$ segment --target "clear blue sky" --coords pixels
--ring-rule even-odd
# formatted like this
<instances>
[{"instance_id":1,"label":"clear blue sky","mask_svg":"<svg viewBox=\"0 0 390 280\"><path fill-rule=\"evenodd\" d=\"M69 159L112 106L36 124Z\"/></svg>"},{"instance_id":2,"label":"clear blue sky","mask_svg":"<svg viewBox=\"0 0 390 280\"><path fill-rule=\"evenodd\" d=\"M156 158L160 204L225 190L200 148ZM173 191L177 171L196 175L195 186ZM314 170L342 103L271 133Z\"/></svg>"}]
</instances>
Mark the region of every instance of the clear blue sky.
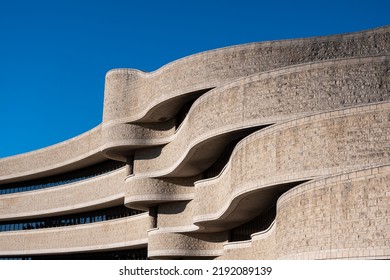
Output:
<instances>
[{"instance_id":1,"label":"clear blue sky","mask_svg":"<svg viewBox=\"0 0 390 280\"><path fill-rule=\"evenodd\" d=\"M236 1L222 0L141 1L123 0L88 1L80 0L40 1L0 0L0 157L26 152L66 140L93 128L101 122L105 73L112 68L135 68L147 71L152 71L176 59L199 52L221 47L251 42L334 34L357 31L390 24L390 0L290 1L281 0L277 1L245 0Z\"/></svg>"}]
</instances>

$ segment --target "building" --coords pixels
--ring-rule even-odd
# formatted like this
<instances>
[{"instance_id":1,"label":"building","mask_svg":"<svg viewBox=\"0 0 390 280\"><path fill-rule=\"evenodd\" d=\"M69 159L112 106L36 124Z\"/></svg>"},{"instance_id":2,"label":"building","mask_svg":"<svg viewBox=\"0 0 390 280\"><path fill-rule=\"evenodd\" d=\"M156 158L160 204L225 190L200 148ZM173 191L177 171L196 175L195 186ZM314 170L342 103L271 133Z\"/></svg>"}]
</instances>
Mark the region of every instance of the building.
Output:
<instances>
[{"instance_id":1,"label":"building","mask_svg":"<svg viewBox=\"0 0 390 280\"><path fill-rule=\"evenodd\" d=\"M171 63L151 73L128 69L111 70L106 76L103 121L99 126L77 137L50 147L0 160L0 258L64 259L68 258L139 259L338 259L342 258L389 259L390 252L390 25L367 31L331 36L247 44L214 50L190 56Z\"/></svg>"}]
</instances>

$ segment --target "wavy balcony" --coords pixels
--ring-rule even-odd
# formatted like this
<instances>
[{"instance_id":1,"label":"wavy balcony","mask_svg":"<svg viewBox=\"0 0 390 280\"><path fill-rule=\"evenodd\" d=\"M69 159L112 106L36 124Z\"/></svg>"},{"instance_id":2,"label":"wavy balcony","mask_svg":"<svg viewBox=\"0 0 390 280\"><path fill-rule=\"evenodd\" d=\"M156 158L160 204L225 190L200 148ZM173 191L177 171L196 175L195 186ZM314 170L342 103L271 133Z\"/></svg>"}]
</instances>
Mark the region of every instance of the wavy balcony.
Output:
<instances>
[{"instance_id":1,"label":"wavy balcony","mask_svg":"<svg viewBox=\"0 0 390 280\"><path fill-rule=\"evenodd\" d=\"M386 102L324 113L302 118L271 127L253 134L240 142L233 153L230 162L219 178L202 182L195 183L196 189L195 193L193 218L196 225L212 230L222 230L249 219L264 210L273 199L296 184L316 178L380 164L390 163L390 144L387 140L390 136L390 129L388 117L390 113L390 102Z\"/></svg>"},{"instance_id":2,"label":"wavy balcony","mask_svg":"<svg viewBox=\"0 0 390 280\"><path fill-rule=\"evenodd\" d=\"M171 232L219 232L231 229L258 215L271 206L281 194L305 181L331 175L342 171L346 172L378 164L390 163L390 144L386 140L390 135L390 128L387 117L390 113L390 102L355 107L309 116L270 127L251 135L240 142L236 147L227 166L217 178L194 182L195 188L181 186L177 184L167 183L166 179L152 179L132 177L126 183L126 201L131 206L139 204L145 203L149 206L159 204L158 227Z\"/></svg>"},{"instance_id":3,"label":"wavy balcony","mask_svg":"<svg viewBox=\"0 0 390 280\"><path fill-rule=\"evenodd\" d=\"M125 205L130 208L145 210L149 208L165 202L181 201L186 200L192 200L194 197L194 190L193 185L195 180L200 179L200 177L180 178L167 178L165 181L151 178L140 178L132 176L126 179L125 186Z\"/></svg>"},{"instance_id":4,"label":"wavy balcony","mask_svg":"<svg viewBox=\"0 0 390 280\"><path fill-rule=\"evenodd\" d=\"M66 172L104 161L106 159L99 153L101 142L101 126L99 126L81 135L58 144L31 152L6 158L0 159L0 182L5 183L15 181L29 180Z\"/></svg>"},{"instance_id":5,"label":"wavy balcony","mask_svg":"<svg viewBox=\"0 0 390 280\"><path fill-rule=\"evenodd\" d=\"M277 216L275 222L268 230L252 235L252 239L248 241L230 243L224 244L224 253L221 259L389 259L390 251L388 244L388 234L390 230L388 207L390 200L389 195L390 165L383 165L328 177L303 184L286 192L279 198L277 208Z\"/></svg>"},{"instance_id":6,"label":"wavy balcony","mask_svg":"<svg viewBox=\"0 0 390 280\"><path fill-rule=\"evenodd\" d=\"M219 233L212 235L194 234L183 234L167 232L157 229L155 229L148 232L148 257L153 259L154 258L162 259L167 258L171 259L178 258L203 258L203 259L219 257L223 252L223 245L227 239L227 233Z\"/></svg>"},{"instance_id":7,"label":"wavy balcony","mask_svg":"<svg viewBox=\"0 0 390 280\"><path fill-rule=\"evenodd\" d=\"M43 217L53 215L60 215L103 208L112 206L123 205L124 195L124 179L126 176L126 168L121 168L119 170L100 176L62 186L40 190L4 195L0 195L0 221L12 219L29 218Z\"/></svg>"},{"instance_id":8,"label":"wavy balcony","mask_svg":"<svg viewBox=\"0 0 390 280\"><path fill-rule=\"evenodd\" d=\"M171 141L175 132L175 120L173 119L163 123L156 124L148 123L140 125L124 123L116 124L109 126L103 125L102 134L102 144L101 149L105 157L123 162L127 162L129 157L133 155L135 149L145 148L146 147L164 145Z\"/></svg>"},{"instance_id":9,"label":"wavy balcony","mask_svg":"<svg viewBox=\"0 0 390 280\"><path fill-rule=\"evenodd\" d=\"M102 251L112 249L120 249L137 248L145 246L148 241L147 231L152 227L152 223L151 219L147 213L135 216L102 222L84 225L71 226L58 228L39 229L33 230L4 232L0 233L0 256L48 254L59 253L83 252Z\"/></svg>"},{"instance_id":10,"label":"wavy balcony","mask_svg":"<svg viewBox=\"0 0 390 280\"><path fill-rule=\"evenodd\" d=\"M170 119L176 114L178 107L186 101L186 97L197 93L202 90L218 87L230 82L235 79L270 70L297 64L341 58L368 56L388 53L390 41L390 26L376 29L348 34L320 37L255 43L230 47L204 52L174 61L153 72L149 73L131 69L119 69L108 72L106 80L103 121L106 124L136 122L156 122ZM184 98L181 102L177 98Z\"/></svg>"},{"instance_id":11,"label":"wavy balcony","mask_svg":"<svg viewBox=\"0 0 390 280\"><path fill-rule=\"evenodd\" d=\"M161 147L139 150L135 152L134 172L139 176L146 177L174 177L195 176L207 169L216 159L227 144L236 138L245 136L257 129L263 128L269 125L313 113L333 110L357 105L390 100L388 84L390 79L386 72L390 64L389 56L381 56L305 64L254 75L231 83L208 92L196 100L173 140L165 146ZM366 71L361 71L363 66Z\"/></svg>"}]
</instances>

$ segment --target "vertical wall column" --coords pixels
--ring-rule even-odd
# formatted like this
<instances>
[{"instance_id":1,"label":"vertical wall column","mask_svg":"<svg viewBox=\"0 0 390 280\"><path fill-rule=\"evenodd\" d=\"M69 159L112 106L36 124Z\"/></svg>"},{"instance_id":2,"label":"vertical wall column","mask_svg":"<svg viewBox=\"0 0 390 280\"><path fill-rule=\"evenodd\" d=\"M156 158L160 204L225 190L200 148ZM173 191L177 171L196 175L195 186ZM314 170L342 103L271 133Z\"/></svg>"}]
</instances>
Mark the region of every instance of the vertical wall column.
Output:
<instances>
[{"instance_id":1,"label":"vertical wall column","mask_svg":"<svg viewBox=\"0 0 390 280\"><path fill-rule=\"evenodd\" d=\"M134 155L130 155L132 156L127 157L126 162L126 176L129 176L135 174L133 173L134 171Z\"/></svg>"}]
</instances>

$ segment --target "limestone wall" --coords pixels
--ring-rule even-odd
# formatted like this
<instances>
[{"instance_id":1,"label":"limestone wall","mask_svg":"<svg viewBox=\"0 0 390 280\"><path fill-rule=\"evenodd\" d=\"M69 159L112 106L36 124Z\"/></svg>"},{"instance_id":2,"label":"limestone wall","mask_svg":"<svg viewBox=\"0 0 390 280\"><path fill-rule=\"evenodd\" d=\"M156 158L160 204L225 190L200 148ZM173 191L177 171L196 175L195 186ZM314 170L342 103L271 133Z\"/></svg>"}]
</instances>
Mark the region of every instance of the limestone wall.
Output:
<instances>
[{"instance_id":1,"label":"limestone wall","mask_svg":"<svg viewBox=\"0 0 390 280\"><path fill-rule=\"evenodd\" d=\"M389 237L390 233L389 213L390 165L385 165L339 175L306 183L287 192L279 199L278 204L277 217L275 223L268 232L253 235L251 241L226 244L224 254L219 258L232 259L372 259L388 259L390 255Z\"/></svg>"}]
</instances>

